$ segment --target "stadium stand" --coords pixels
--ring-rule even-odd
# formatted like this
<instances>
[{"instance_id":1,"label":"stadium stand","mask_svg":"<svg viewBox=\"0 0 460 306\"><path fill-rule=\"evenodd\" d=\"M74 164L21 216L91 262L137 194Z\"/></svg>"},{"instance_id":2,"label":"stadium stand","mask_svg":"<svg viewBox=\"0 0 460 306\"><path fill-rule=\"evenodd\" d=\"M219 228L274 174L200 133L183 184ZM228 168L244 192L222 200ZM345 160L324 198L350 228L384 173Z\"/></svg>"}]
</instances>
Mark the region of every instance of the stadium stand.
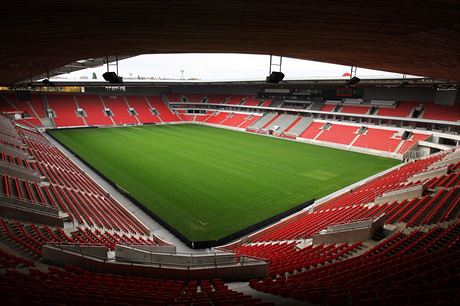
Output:
<instances>
[{"instance_id":1,"label":"stadium stand","mask_svg":"<svg viewBox=\"0 0 460 306\"><path fill-rule=\"evenodd\" d=\"M162 122L175 122L180 121L180 118L170 110L170 109L159 96L148 96L147 99L149 103L152 107L156 109L158 115Z\"/></svg>"},{"instance_id":2,"label":"stadium stand","mask_svg":"<svg viewBox=\"0 0 460 306\"><path fill-rule=\"evenodd\" d=\"M240 126L245 120L247 116L247 114L240 114L232 113L232 114L228 116L226 120L222 121L220 124L222 125L236 127Z\"/></svg>"},{"instance_id":3,"label":"stadium stand","mask_svg":"<svg viewBox=\"0 0 460 306\"><path fill-rule=\"evenodd\" d=\"M322 133L315 139L322 141L330 142L348 145L357 137L356 132L360 129L355 126L347 126L336 124L332 124L330 128Z\"/></svg>"},{"instance_id":4,"label":"stadium stand","mask_svg":"<svg viewBox=\"0 0 460 306\"><path fill-rule=\"evenodd\" d=\"M398 151L398 153L404 154L414 146L417 144L417 141L424 141L428 139L429 137L429 135L421 134L412 134L411 138L404 141L402 145Z\"/></svg>"},{"instance_id":5,"label":"stadium stand","mask_svg":"<svg viewBox=\"0 0 460 306\"><path fill-rule=\"evenodd\" d=\"M361 245L361 241L349 246L348 243L343 243L339 245L331 244L327 246L321 244L321 245L314 246L310 245L301 249L296 249L296 242L275 242L270 244L253 244L249 243L238 247L232 250L238 255L241 254L260 257L268 259L270 263L270 276L274 277L286 273L293 273L295 270L300 271L305 267L321 265L326 263L326 262L335 260L343 256L357 248Z\"/></svg>"},{"instance_id":6,"label":"stadium stand","mask_svg":"<svg viewBox=\"0 0 460 306\"><path fill-rule=\"evenodd\" d=\"M2 94L4 95L0 95L1 99L0 107L0 111L5 113L14 112L18 111L19 110L12 102L9 98L12 95L8 95Z\"/></svg>"},{"instance_id":7,"label":"stadium stand","mask_svg":"<svg viewBox=\"0 0 460 306\"><path fill-rule=\"evenodd\" d=\"M168 101L171 102L183 102L182 98L185 97L181 94L167 94L165 95Z\"/></svg>"},{"instance_id":8,"label":"stadium stand","mask_svg":"<svg viewBox=\"0 0 460 306\"><path fill-rule=\"evenodd\" d=\"M423 110L422 118L427 119L439 120L448 121L460 121L460 106L454 106L438 105L431 103L423 103Z\"/></svg>"},{"instance_id":9,"label":"stadium stand","mask_svg":"<svg viewBox=\"0 0 460 306\"><path fill-rule=\"evenodd\" d=\"M341 109L340 110L341 113L345 113L360 114L364 115L368 113L370 108L368 107L370 106L357 106L343 105Z\"/></svg>"},{"instance_id":10,"label":"stadium stand","mask_svg":"<svg viewBox=\"0 0 460 306\"><path fill-rule=\"evenodd\" d=\"M94 273L72 266L68 265L63 269L49 266L48 271L42 271L35 267L33 263L3 252L0 257L12 267L0 279L1 290L3 294L2 299L6 304L15 305L27 303L41 304L58 303L63 305L80 304L119 305L242 305L269 306L273 303L264 303L259 299L231 290L220 279L183 281Z\"/></svg>"},{"instance_id":11,"label":"stadium stand","mask_svg":"<svg viewBox=\"0 0 460 306\"><path fill-rule=\"evenodd\" d=\"M75 97L79 106L85 111L86 115L85 120L88 126L103 125L101 126L108 125L113 125L113 121L104 111L104 107L101 100L99 96L93 95L79 95Z\"/></svg>"},{"instance_id":12,"label":"stadium stand","mask_svg":"<svg viewBox=\"0 0 460 306\"><path fill-rule=\"evenodd\" d=\"M359 147L363 147L369 149L373 149L377 150L390 152L394 152L401 141L401 139L397 139L392 137L396 134L396 131L388 130L381 130L373 128L368 128L365 134L363 134L355 141L353 145Z\"/></svg>"},{"instance_id":13,"label":"stadium stand","mask_svg":"<svg viewBox=\"0 0 460 306\"><path fill-rule=\"evenodd\" d=\"M0 305L118 305L199 305L300 305L343 306L460 306L460 18L459 1L398 1L397 6L385 1L286 1L271 2L247 1L77 1L3 2L1 19L4 39L0 54ZM164 55L183 52L228 52L236 55L234 62L219 62L232 66L210 80L204 70L219 63L201 55L197 70L187 61L175 61L169 76L161 70L166 62ZM286 56L353 66L316 79L296 77L290 57L281 68ZM271 53L266 82L258 72L252 80L243 80L245 64L242 53L262 54ZM118 73L119 61L154 51L164 61L145 74L124 66ZM206 234L210 241L189 241L187 227ZM388 71L379 79L371 79L362 68ZM208 242L231 241L226 245L198 250ZM98 74L106 69L117 75L102 82ZM240 226L220 240L218 231ZM89 128L85 131L45 131L64 128ZM96 137L84 138L86 133L103 135L106 146ZM143 177L122 179L132 170ZM165 125L160 127L123 127L142 124ZM171 201L160 195L160 191L171 194ZM223 250L226 264L218 263ZM253 54L250 63L261 66ZM169 221L176 221L181 227L173 228ZM177 245L161 240L164 235ZM225 129L190 125L196 123ZM226 73L232 74L232 80L225 81ZM197 185L180 182L181 177ZM280 82L272 84L278 72ZM123 180L109 180L113 175Z\"/></svg>"},{"instance_id":14,"label":"stadium stand","mask_svg":"<svg viewBox=\"0 0 460 306\"><path fill-rule=\"evenodd\" d=\"M278 120L279 117L283 115L276 114L269 120L268 121L268 122L263 125L261 129L268 129L274 125L271 124Z\"/></svg>"},{"instance_id":15,"label":"stadium stand","mask_svg":"<svg viewBox=\"0 0 460 306\"><path fill-rule=\"evenodd\" d=\"M221 112L212 116L204 122L208 123L215 124L220 124L227 119L230 114L230 113L225 112Z\"/></svg>"},{"instance_id":16,"label":"stadium stand","mask_svg":"<svg viewBox=\"0 0 460 306\"><path fill-rule=\"evenodd\" d=\"M53 110L56 115L53 119L56 126L59 127L67 127L84 126L85 124L82 118L77 115L77 105L72 95L47 95L47 99L49 108Z\"/></svg>"},{"instance_id":17,"label":"stadium stand","mask_svg":"<svg viewBox=\"0 0 460 306\"><path fill-rule=\"evenodd\" d=\"M194 121L195 117L195 115L189 114L187 114L185 110L177 110L176 112L178 116L181 120L182 121L186 122L190 122Z\"/></svg>"},{"instance_id":18,"label":"stadium stand","mask_svg":"<svg viewBox=\"0 0 460 306\"><path fill-rule=\"evenodd\" d=\"M298 116L284 131L284 133L287 133L296 126L298 122L302 120L303 118L302 116Z\"/></svg>"},{"instance_id":19,"label":"stadium stand","mask_svg":"<svg viewBox=\"0 0 460 306\"><path fill-rule=\"evenodd\" d=\"M381 116L402 117L409 117L411 114L414 108L420 105L420 102L412 101L400 101L395 108L385 107L379 107L377 114Z\"/></svg>"},{"instance_id":20,"label":"stadium stand","mask_svg":"<svg viewBox=\"0 0 460 306\"><path fill-rule=\"evenodd\" d=\"M113 116L111 116L115 123L120 125L125 124L133 124L138 123L136 117L130 114L128 110L128 105L124 97L107 96L102 98L105 106L111 110Z\"/></svg>"},{"instance_id":21,"label":"stadium stand","mask_svg":"<svg viewBox=\"0 0 460 306\"><path fill-rule=\"evenodd\" d=\"M223 104L228 97L224 95L210 95L208 96L207 97L207 103L219 104Z\"/></svg>"},{"instance_id":22,"label":"stadium stand","mask_svg":"<svg viewBox=\"0 0 460 306\"><path fill-rule=\"evenodd\" d=\"M272 113L266 113L258 120L248 127L249 129L257 131L270 123L277 115L278 114Z\"/></svg>"},{"instance_id":23,"label":"stadium stand","mask_svg":"<svg viewBox=\"0 0 460 306\"><path fill-rule=\"evenodd\" d=\"M397 189L409 184L405 181L418 173L422 173L441 160L450 160L449 154L442 153L434 156L404 165L382 177L361 186L356 191L326 202L312 212L302 214L258 233L241 245L235 245L234 250L239 254L253 254L269 260L271 264L270 278L250 281L250 285L257 290L323 305L396 305L425 305L427 301L444 305L453 305L458 302L458 256L460 251L458 247L460 206L459 163L449 164L450 174L432 178L416 183L425 185L433 192L418 198L410 198L394 202L367 206L388 187ZM376 244L365 245L360 241L350 244L309 245L299 248L305 241L329 225L375 218L383 213L387 216L386 224L405 225L402 230L397 230ZM321 250L319 254L314 250Z\"/></svg>"},{"instance_id":24,"label":"stadium stand","mask_svg":"<svg viewBox=\"0 0 460 306\"><path fill-rule=\"evenodd\" d=\"M269 99L264 101L260 104L259 105L259 106L264 107L270 107L272 105L273 101Z\"/></svg>"},{"instance_id":25,"label":"stadium stand","mask_svg":"<svg viewBox=\"0 0 460 306\"><path fill-rule=\"evenodd\" d=\"M149 104L145 97L141 96L126 96L126 99L130 107L134 108L137 114L136 118L137 117L141 123L156 123L160 122L160 120L157 116L152 113L152 108Z\"/></svg>"},{"instance_id":26,"label":"stadium stand","mask_svg":"<svg viewBox=\"0 0 460 306\"><path fill-rule=\"evenodd\" d=\"M262 281L254 280L250 282L251 286L259 290L296 298L324 305L346 305L350 303L362 305L380 304L385 305L420 305L433 302L448 301L447 305L452 305L453 300L458 300L458 292L456 286L458 279L458 236L460 228L456 223L447 228L435 227L428 231L418 230L397 233L360 256L344 261L340 261L293 275L288 278L266 279ZM419 273L421 268L423 272Z\"/></svg>"},{"instance_id":27,"label":"stadium stand","mask_svg":"<svg viewBox=\"0 0 460 306\"><path fill-rule=\"evenodd\" d=\"M366 204L373 202L377 197L386 192L414 185L416 183L408 183L406 180L418 173L422 173L431 165L445 157L443 154L409 163L402 166L383 176L362 185L352 192L337 197L322 204L312 212L302 214L263 232L258 234L258 237L254 241L260 242L310 238L315 234L329 225L357 220L361 220L365 218L371 219L376 217L383 212L387 212L396 213L395 208L412 207L412 203L407 202L395 203L386 203L370 207ZM458 202L451 205L457 206ZM390 222L394 219L390 216Z\"/></svg>"},{"instance_id":28,"label":"stadium stand","mask_svg":"<svg viewBox=\"0 0 460 306\"><path fill-rule=\"evenodd\" d=\"M186 94L185 96L187 100L187 102L194 103L201 103L203 101L204 95L194 94Z\"/></svg>"},{"instance_id":29,"label":"stadium stand","mask_svg":"<svg viewBox=\"0 0 460 306\"><path fill-rule=\"evenodd\" d=\"M333 112L336 107L336 105L329 104L325 104L321 107L320 111L329 112Z\"/></svg>"},{"instance_id":30,"label":"stadium stand","mask_svg":"<svg viewBox=\"0 0 460 306\"><path fill-rule=\"evenodd\" d=\"M31 102L31 106L38 116L38 117L43 118L47 117L46 115L46 111L44 106L43 97L40 95L38 95L32 94L32 98L30 102Z\"/></svg>"},{"instance_id":31,"label":"stadium stand","mask_svg":"<svg viewBox=\"0 0 460 306\"><path fill-rule=\"evenodd\" d=\"M286 135L288 133L294 136L299 136L301 132L302 132L307 129L307 128L313 121L313 119L306 117L299 117L298 120L297 120L287 129L285 131Z\"/></svg>"},{"instance_id":32,"label":"stadium stand","mask_svg":"<svg viewBox=\"0 0 460 306\"><path fill-rule=\"evenodd\" d=\"M302 138L314 139L322 130L319 129L324 125L324 123L314 122L315 123L311 123L305 130L300 133L299 137Z\"/></svg>"},{"instance_id":33,"label":"stadium stand","mask_svg":"<svg viewBox=\"0 0 460 306\"><path fill-rule=\"evenodd\" d=\"M21 181L16 178L3 175L2 193L8 197L22 199L37 204L50 205L68 213L70 219L82 226L104 228L132 235L145 235L145 231L137 225L138 221L119 204L111 198L107 196L100 186L95 183L58 150L44 137L40 134L29 131L23 133L24 129L17 128L21 135L26 136L23 140L27 146L29 153L37 160L32 167L50 180L50 186L40 186L35 183Z\"/></svg>"},{"instance_id":34,"label":"stadium stand","mask_svg":"<svg viewBox=\"0 0 460 306\"><path fill-rule=\"evenodd\" d=\"M214 112L212 111L207 111L203 114L196 114L195 118L195 122L202 122L207 120Z\"/></svg>"},{"instance_id":35,"label":"stadium stand","mask_svg":"<svg viewBox=\"0 0 460 306\"><path fill-rule=\"evenodd\" d=\"M253 97L247 97L245 101L242 104L246 106L258 106L260 103L261 102L257 99Z\"/></svg>"},{"instance_id":36,"label":"stadium stand","mask_svg":"<svg viewBox=\"0 0 460 306\"><path fill-rule=\"evenodd\" d=\"M233 105L237 105L241 104L244 98L244 96L232 96L227 100L226 104Z\"/></svg>"},{"instance_id":37,"label":"stadium stand","mask_svg":"<svg viewBox=\"0 0 460 306\"><path fill-rule=\"evenodd\" d=\"M276 126L276 133L279 134L283 133L285 129L291 125L297 118L297 116L293 115L288 115L282 114L275 118L265 126L264 125L264 129L270 129L274 130Z\"/></svg>"},{"instance_id":38,"label":"stadium stand","mask_svg":"<svg viewBox=\"0 0 460 306\"><path fill-rule=\"evenodd\" d=\"M2 108L10 109L11 111L19 111L23 113L24 114L24 118L28 120L28 121L35 120L35 121L30 123L36 125L40 125L39 116L30 102L31 101L23 101L17 100L15 96L11 94L3 94L3 99L8 103L2 103ZM11 109L9 107L7 106L11 106Z\"/></svg>"},{"instance_id":39,"label":"stadium stand","mask_svg":"<svg viewBox=\"0 0 460 306\"><path fill-rule=\"evenodd\" d=\"M57 127L102 126L134 124L181 122L201 122L245 129L252 132L260 132L267 134L276 126L280 127L277 131L273 131L275 136L293 139L302 138L312 139L329 143L348 145L352 148L368 150L401 156L406 156L421 141L427 140L431 135L412 132L407 139L401 140L402 132L381 129L377 126L368 126L354 137L353 127L343 124L327 126L323 129L314 130L323 124L314 121L310 126L310 119L292 115L265 114L259 121L259 113L249 117L238 112L226 111L221 114L217 111L206 111L207 115L185 113L185 109L174 110L168 107L167 101L186 99L190 98L194 102L202 104L201 100L210 103L221 103L225 101L230 105L252 105L269 103L270 99L262 103L252 97L233 95L192 95L169 94L162 96L128 96L112 97L108 96L84 95L33 95L31 102L19 102L11 95L5 95L1 97L6 103L2 103L4 111L20 110L26 113L30 112L43 117L44 107L49 107L55 114L54 122ZM375 108L376 114L386 116L399 116L406 117L412 114L413 110L417 107L421 110L419 102L404 101L393 104L373 101L379 105ZM457 106L450 107L435 105L431 103L424 103L423 118L431 113L440 113L440 109L448 109L452 114L450 119L435 117L430 118L437 120L455 120ZM363 113L369 106L326 104L322 103L322 111L339 107L339 114L349 111L356 114ZM40 117L27 117L17 122L32 128L43 126ZM368 120L363 118L363 124L368 125ZM78 107L81 111L78 115L76 111ZM415 127L410 122L409 127ZM395 104L396 108L389 108Z\"/></svg>"},{"instance_id":40,"label":"stadium stand","mask_svg":"<svg viewBox=\"0 0 460 306\"><path fill-rule=\"evenodd\" d=\"M262 116L253 114L255 115L251 115L247 116L245 121L240 125L237 127L245 129L251 126L261 118Z\"/></svg>"},{"instance_id":41,"label":"stadium stand","mask_svg":"<svg viewBox=\"0 0 460 306\"><path fill-rule=\"evenodd\" d=\"M283 221L249 237L244 243L231 245L227 248L239 256L252 256L265 259L270 263L268 278L250 280L250 287L264 292L326 305L375 305L395 305L396 301L412 305L435 302L443 306L458 300L458 248L460 204L460 163L456 159L458 152L454 149L404 164L379 177L323 203L313 209ZM113 251L116 244L156 246L165 243L145 231L137 219L118 203L40 133L26 128L10 126L2 119L2 125L10 136L9 141L19 140L23 146L2 140L2 143L33 156L34 162L3 152L1 161L37 172L48 180L49 186L36 183L3 173L0 186L0 193L5 197L39 205L55 207L66 213L74 225L72 231L61 227L2 217L0 221L0 237L9 247L32 261L1 251L0 258L3 267L9 267L0 279L4 302L17 303L33 298L40 302L53 301L62 303L86 301L89 296L103 303L130 302L143 304L146 298L172 304L241 304L264 305L261 301L231 290L220 280L174 281L165 279L155 280L136 277L94 273L71 267L64 269L50 267L47 273L33 267L35 261L42 257L41 246L46 243L68 243L82 245L103 246ZM304 138L349 145L404 154L419 141L428 139L429 134L413 133L404 141L398 131L369 128L362 134L354 134L361 128L344 124L316 122L311 118L275 114L255 115L229 112L209 111L202 115L190 115L180 109L175 114L159 96L140 97L130 96L112 101L92 95L65 96L49 95L47 99L49 106L64 121L54 120L57 126L113 124L122 124L123 120L113 120L122 110L132 119L127 107L132 107L141 123L157 122L200 121L232 127L264 129L282 126L282 131ZM393 226L395 230L379 238L380 242L360 241L313 244L310 239L329 226L377 219L382 215L386 217L385 226ZM382 202L378 201L385 193L423 185L424 191L420 196ZM415 180L410 178L436 168L438 162L449 162L446 174ZM79 106L86 112L85 121L74 112ZM116 115L112 118L104 115L104 104ZM141 284L147 293L139 295L133 288ZM93 291L90 286L77 285L83 281L103 291ZM55 294L57 287L60 291L67 294ZM112 294L99 294L105 290ZM80 293L83 287L86 295Z\"/></svg>"}]
</instances>

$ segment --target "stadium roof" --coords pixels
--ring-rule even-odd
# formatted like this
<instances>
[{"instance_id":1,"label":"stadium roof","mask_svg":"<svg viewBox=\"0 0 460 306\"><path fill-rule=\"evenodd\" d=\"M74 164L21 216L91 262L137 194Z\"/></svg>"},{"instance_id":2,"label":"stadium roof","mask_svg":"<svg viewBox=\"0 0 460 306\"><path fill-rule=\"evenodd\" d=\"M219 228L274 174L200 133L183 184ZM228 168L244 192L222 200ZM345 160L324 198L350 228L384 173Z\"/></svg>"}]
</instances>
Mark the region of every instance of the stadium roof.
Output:
<instances>
[{"instance_id":1,"label":"stadium roof","mask_svg":"<svg viewBox=\"0 0 460 306\"><path fill-rule=\"evenodd\" d=\"M360 0L338 1L309 0L263 1L222 0L204 1L171 0L165 1L135 0L109 0L26 1L19 0L3 3L0 25L4 31L2 46L0 50L0 84L10 84L30 78L84 58L98 58L110 55L131 55L151 53L194 52L229 52L282 55L297 58L341 64L460 81L460 13L457 0L413 0L390 2L381 0L369 1Z\"/></svg>"}]
</instances>

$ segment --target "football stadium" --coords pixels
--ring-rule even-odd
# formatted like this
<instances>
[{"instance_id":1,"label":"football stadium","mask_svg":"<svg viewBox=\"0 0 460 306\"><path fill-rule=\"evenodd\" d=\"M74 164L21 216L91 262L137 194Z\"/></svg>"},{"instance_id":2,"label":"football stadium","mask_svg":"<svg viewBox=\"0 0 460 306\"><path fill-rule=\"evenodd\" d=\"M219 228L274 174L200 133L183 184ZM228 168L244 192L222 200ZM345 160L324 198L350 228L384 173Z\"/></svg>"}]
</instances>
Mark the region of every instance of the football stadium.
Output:
<instances>
[{"instance_id":1,"label":"football stadium","mask_svg":"<svg viewBox=\"0 0 460 306\"><path fill-rule=\"evenodd\" d=\"M0 53L0 304L5 305L238 305L460 305L460 11L455 1L406 1L396 6L387 2L291 1L284 2L242 1L57 1L17 1L3 5L4 13L0 22L6 32Z\"/></svg>"}]
</instances>

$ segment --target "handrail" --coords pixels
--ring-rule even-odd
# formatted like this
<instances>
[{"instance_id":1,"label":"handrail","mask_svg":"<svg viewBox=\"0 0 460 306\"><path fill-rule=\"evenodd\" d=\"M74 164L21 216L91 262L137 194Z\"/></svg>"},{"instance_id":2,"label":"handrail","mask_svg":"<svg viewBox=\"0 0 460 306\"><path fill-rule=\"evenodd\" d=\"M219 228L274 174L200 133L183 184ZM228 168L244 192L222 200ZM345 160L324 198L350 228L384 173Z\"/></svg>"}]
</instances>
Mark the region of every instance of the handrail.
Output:
<instances>
[{"instance_id":1,"label":"handrail","mask_svg":"<svg viewBox=\"0 0 460 306\"><path fill-rule=\"evenodd\" d=\"M41 174L37 171L33 170L29 168L18 166L18 165L3 161L0 160L0 165L4 165L3 166L12 170L15 170L26 174L38 176Z\"/></svg>"},{"instance_id":2,"label":"handrail","mask_svg":"<svg viewBox=\"0 0 460 306\"><path fill-rule=\"evenodd\" d=\"M212 255L216 256L219 255L234 255L234 253L228 252L223 252L221 253L217 252L201 253L197 253L177 252L157 252L150 250L136 248L133 246L145 246L147 245L139 244L127 244L123 243L123 244L118 243L116 244L125 247L130 247L130 248L150 253L151 254L161 254L166 255L164 254L175 255L184 255L192 257L199 257L205 255L209 256ZM154 247L156 246L151 246Z\"/></svg>"},{"instance_id":3,"label":"handrail","mask_svg":"<svg viewBox=\"0 0 460 306\"><path fill-rule=\"evenodd\" d=\"M196 105L225 107L240 108L244 108L251 109L259 111L289 111L301 113L311 114L338 115L350 117L356 117L374 119L397 120L407 122L432 123L436 124L447 125L460 126L460 122L452 121L433 120L429 119L417 118L400 117L386 116L372 115L349 113L332 112L316 110L304 109L300 109L280 107L266 107L258 106L238 105L219 103L186 102L170 102L171 105Z\"/></svg>"},{"instance_id":4,"label":"handrail","mask_svg":"<svg viewBox=\"0 0 460 306\"><path fill-rule=\"evenodd\" d=\"M174 267L188 270L201 267L204 268L216 268L228 266L244 266L246 265L266 263L265 259L245 255L243 256L239 256L235 255L235 260L228 263L219 263L215 260L214 263L185 263L185 264L169 262L167 263L130 260L116 259L110 259L85 252L81 247L82 246L94 247L95 246L103 247L107 248L108 247L99 244L75 243L50 242L42 244L63 251L77 254L83 258L88 258L103 261L103 263L128 263L132 265L138 264L151 266L161 268L169 268ZM65 246L79 246L78 250L65 249ZM159 253L157 254L165 255L165 254Z\"/></svg>"},{"instance_id":5,"label":"handrail","mask_svg":"<svg viewBox=\"0 0 460 306\"><path fill-rule=\"evenodd\" d=\"M384 212L376 217L365 218L352 220L353 221L344 221L346 220L335 222L337 223L332 223L328 225L327 226L327 227L339 225L346 224L353 224L362 222L367 221L373 221L373 222L379 219L386 214Z\"/></svg>"},{"instance_id":6,"label":"handrail","mask_svg":"<svg viewBox=\"0 0 460 306\"><path fill-rule=\"evenodd\" d=\"M43 202L33 201L28 200L26 199L22 199L18 197L10 195L4 193L0 193L0 201L1 199L1 198L14 200L15 201L23 202L35 206L40 206L56 210L60 210L54 206L48 204Z\"/></svg>"}]
</instances>

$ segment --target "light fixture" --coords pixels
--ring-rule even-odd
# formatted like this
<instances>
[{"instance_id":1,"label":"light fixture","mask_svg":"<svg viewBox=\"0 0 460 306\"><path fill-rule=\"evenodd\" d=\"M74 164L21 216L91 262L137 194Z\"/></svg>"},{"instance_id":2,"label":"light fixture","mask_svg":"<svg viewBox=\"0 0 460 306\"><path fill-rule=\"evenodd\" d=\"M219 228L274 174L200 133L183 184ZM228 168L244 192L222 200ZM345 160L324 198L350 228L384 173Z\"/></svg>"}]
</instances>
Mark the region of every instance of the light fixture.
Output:
<instances>
[{"instance_id":1,"label":"light fixture","mask_svg":"<svg viewBox=\"0 0 460 306\"><path fill-rule=\"evenodd\" d=\"M106 72L102 75L104 79L104 80L114 84L119 84L123 83L123 78L118 76L115 72Z\"/></svg>"},{"instance_id":2,"label":"light fixture","mask_svg":"<svg viewBox=\"0 0 460 306\"><path fill-rule=\"evenodd\" d=\"M266 82L269 83L277 83L281 82L284 78L284 73L280 72L273 71L270 75L266 77Z\"/></svg>"}]
</instances>

